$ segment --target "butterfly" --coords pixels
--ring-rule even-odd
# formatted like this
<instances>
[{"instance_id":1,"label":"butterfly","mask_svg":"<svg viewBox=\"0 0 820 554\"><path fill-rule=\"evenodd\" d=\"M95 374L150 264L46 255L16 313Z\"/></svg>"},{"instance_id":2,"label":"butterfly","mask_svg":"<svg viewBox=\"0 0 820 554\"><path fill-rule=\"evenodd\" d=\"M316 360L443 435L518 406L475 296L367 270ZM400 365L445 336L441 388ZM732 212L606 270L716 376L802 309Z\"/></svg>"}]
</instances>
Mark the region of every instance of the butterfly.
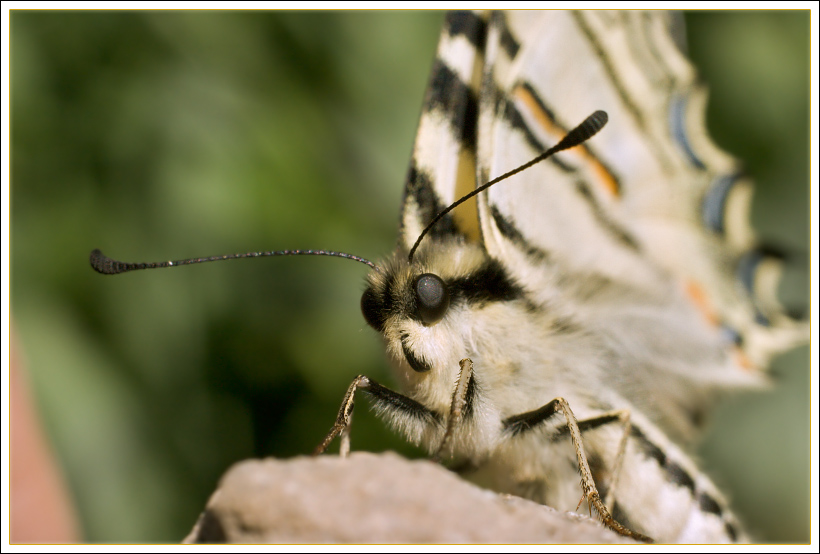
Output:
<instances>
[{"instance_id":1,"label":"butterfly","mask_svg":"<svg viewBox=\"0 0 820 554\"><path fill-rule=\"evenodd\" d=\"M490 211L486 212L492 217L485 217L483 221L489 221L491 218L495 223L495 224L498 229L501 236L510 239L510 237L514 237L517 236L515 232L516 230L521 231L523 226L518 220L513 220L515 224L510 223L508 226L503 225L506 220L512 220L512 216L506 218L503 211L499 211L497 216L493 211L492 207L489 203L485 209ZM417 222L424 219L424 217L417 214L414 216L412 215L408 217L407 215L411 210L405 204L405 211L404 209L405 217L405 231L402 236L405 237L418 237L420 229L420 224ZM513 186L513 183L507 183L501 187L497 187L490 192L488 192L488 198L494 198L496 194L499 202L503 202L505 198L509 201L513 201L519 197L517 192L515 194L506 192L509 188ZM677 438L685 437L687 433L687 429L675 429L675 426L680 424L680 421L676 418L672 417L670 421L665 423L664 431L669 434L674 434L681 435ZM516 207L514 206L509 208L510 213L524 213L526 210L526 206L522 206ZM585 262L585 267L595 267L595 261L590 259L592 256L588 255L584 258ZM503 157L504 159L508 159L513 162L513 165L515 165L515 157L514 152L506 152ZM610 123L610 125L606 130L607 134L612 132L612 126L614 122L614 116L612 115L609 117L613 118L613 123ZM531 215L524 219L532 221L538 220L537 215ZM597 160L598 156L603 157L605 155L596 153L596 155L589 154L589 157ZM625 235L621 237L623 242L630 243L630 239ZM699 293L695 292L690 294L690 298L699 297ZM404 347L402 344L402 354L404 355L405 359L410 360L410 359L404 351ZM594 143L592 143L587 147L591 153L594 147ZM731 336L732 331L737 332L737 331L730 328L725 333ZM480 374L477 368L473 368L477 379ZM529 198L534 198L538 196L536 192L531 196L523 195L521 196L526 196ZM527 272L519 267L519 274L527 274ZM641 406L639 411L649 411L648 408ZM416 228L413 230L408 231L407 229L415 224ZM588 197L585 193L581 193L583 197L591 198L595 198L594 196ZM583 308L579 307L574 308L581 311L574 313L579 313L583 311ZM529 44L528 41L522 40L520 42L522 44ZM520 234L526 237L529 236L527 233L521 232ZM435 235L429 239L424 240L431 240L434 238L441 239ZM569 124L562 126L558 126L563 129L567 128ZM595 139L600 139L607 135L600 135ZM537 99L539 98L535 96L533 97L536 98L534 105L539 103ZM641 425L636 425L634 428L641 429ZM664 538L662 534L657 536L662 540ZM582 163L575 159L575 161L579 166ZM424 251L420 249L419 253L420 257ZM578 211L577 208L570 208L569 211L573 210ZM613 227L617 228L616 222L613 222ZM537 110L531 113L530 115L537 114ZM697 150L692 150L692 152L686 155L693 154ZM497 64L493 64L493 67L501 67ZM526 147L521 150L523 152L527 152ZM608 110L611 114L615 112L614 110ZM547 250L545 247L540 249L546 252ZM406 250L409 244L409 243L404 245ZM509 264L513 263L509 260L505 260ZM543 252L538 254L538 256L543 256ZM537 235L539 233L529 233L533 235ZM633 242L638 242L637 239L633 239ZM480 149L479 150L479 158L481 158ZM541 105L546 104L542 100ZM532 204L536 204L538 202L533 201ZM412 345L408 348L412 349L414 347ZM522 95L526 94L525 92L521 92ZM687 150L683 147L684 153ZM596 194L594 191L589 194ZM602 210L601 214L602 213L608 213ZM626 194L624 192L624 198L626 198ZM407 223L407 219L409 219L410 223ZM502 230L506 230L506 234L502 231ZM659 445L653 443L655 447ZM613 171L609 171L609 173L614 173ZM683 137L685 142L686 138L687 137ZM452 156L448 158L452 160ZM437 246L439 246L443 248L441 244ZM590 57L588 56L581 56L584 57ZM665 445L663 448L667 448ZM525 492L524 495L528 495ZM716 500L713 497L712 500ZM498 190L497 193L494 191Z\"/></svg>"},{"instance_id":2,"label":"butterfly","mask_svg":"<svg viewBox=\"0 0 820 554\"><path fill-rule=\"evenodd\" d=\"M575 472L581 470L583 495L610 528L632 536L651 535L664 542L731 542L745 538L725 499L685 453L715 403L726 391L757 387L772 356L803 341L806 329L782 313L775 295L774 258L758 247L743 211L749 188L737 162L713 146L702 123L705 95L673 34L674 21L667 14L578 12L498 13L486 20L467 12L450 15L442 33L405 189L397 254L370 274L361 305L368 324L382 334L406 395L396 394L362 375L350 386L335 426L324 443L349 431L354 391L364 388L393 426L437 455L448 448L499 489L571 511L578 498ZM541 153L596 107L615 114L619 124L570 153L558 155L477 196L477 204L441 218L444 208L467 192ZM607 490L607 508L592 482Z\"/></svg>"}]
</instances>

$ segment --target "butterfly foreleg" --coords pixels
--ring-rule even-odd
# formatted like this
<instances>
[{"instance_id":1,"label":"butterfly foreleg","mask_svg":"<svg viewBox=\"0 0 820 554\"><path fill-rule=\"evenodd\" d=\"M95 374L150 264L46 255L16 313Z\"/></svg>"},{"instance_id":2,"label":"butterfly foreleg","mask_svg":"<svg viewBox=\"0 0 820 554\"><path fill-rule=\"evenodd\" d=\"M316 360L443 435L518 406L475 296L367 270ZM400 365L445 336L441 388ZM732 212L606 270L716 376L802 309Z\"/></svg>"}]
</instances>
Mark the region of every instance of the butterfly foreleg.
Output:
<instances>
[{"instance_id":1,"label":"butterfly foreleg","mask_svg":"<svg viewBox=\"0 0 820 554\"><path fill-rule=\"evenodd\" d=\"M340 456L345 458L350 452L350 430L354 407L354 398L357 390L363 390L373 399L376 409L390 416L394 422L403 423L405 427L434 424L439 424L441 418L439 414L429 409L420 403L408 397L383 386L366 376L360 375L350 385L344 397L336 419L331 429L324 439L314 450L311 454L315 456L325 452L332 441L337 437L341 437Z\"/></svg>"},{"instance_id":2,"label":"butterfly foreleg","mask_svg":"<svg viewBox=\"0 0 820 554\"><path fill-rule=\"evenodd\" d=\"M470 399L468 395L470 382L472 378L473 364L470 359L465 358L460 361L460 368L458 377L455 384L452 397L444 435L436 451L432 457L433 461L440 461L445 454L452 455L452 437L455 429L460 424L462 420ZM446 452L449 446L449 453Z\"/></svg>"},{"instance_id":3,"label":"butterfly foreleg","mask_svg":"<svg viewBox=\"0 0 820 554\"><path fill-rule=\"evenodd\" d=\"M574 447L581 477L583 496L596 511L605 526L622 535L646 542L652 542L651 538L626 528L613 518L599 494L584 449L581 431L595 428L616 421L621 421L626 430L620 442L614 468L616 481L623 460L626 442L630 428L628 412L622 411L608 413L598 417L579 422L565 399L559 397L533 411L509 417L503 421L504 430L511 435L518 435L537 427L559 412L563 414L566 422L566 428ZM608 500L612 495L608 494Z\"/></svg>"}]
</instances>

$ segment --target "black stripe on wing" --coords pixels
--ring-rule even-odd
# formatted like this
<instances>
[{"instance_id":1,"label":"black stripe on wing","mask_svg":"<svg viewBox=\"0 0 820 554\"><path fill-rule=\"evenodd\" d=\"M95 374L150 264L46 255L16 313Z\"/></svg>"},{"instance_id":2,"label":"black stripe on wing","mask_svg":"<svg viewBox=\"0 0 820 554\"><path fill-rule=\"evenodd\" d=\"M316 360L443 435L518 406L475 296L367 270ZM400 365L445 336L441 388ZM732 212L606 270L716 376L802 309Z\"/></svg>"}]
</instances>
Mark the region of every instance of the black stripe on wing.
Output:
<instances>
[{"instance_id":1,"label":"black stripe on wing","mask_svg":"<svg viewBox=\"0 0 820 554\"><path fill-rule=\"evenodd\" d=\"M486 42L486 38L487 24L479 15L471 11L452 11L447 13L445 20L444 29L447 34L451 37L462 36L468 40L476 50L482 50Z\"/></svg>"},{"instance_id":2,"label":"black stripe on wing","mask_svg":"<svg viewBox=\"0 0 820 554\"><path fill-rule=\"evenodd\" d=\"M429 222L446 207L441 201L434 189L432 179L426 172L419 170L415 164L415 159L412 159L405 182L403 206L406 206L408 197L412 198L418 210L417 217L423 222ZM451 214L445 214L429 232L432 237L452 236L460 233ZM403 221L401 227L403 228Z\"/></svg>"},{"instance_id":3,"label":"black stripe on wing","mask_svg":"<svg viewBox=\"0 0 820 554\"><path fill-rule=\"evenodd\" d=\"M505 13L498 11L492 13L491 24L498 27L500 31L500 36L499 41L500 45L509 59L514 59L518 53L521 46L519 41L512 34L506 22L506 18Z\"/></svg>"},{"instance_id":4,"label":"black stripe on wing","mask_svg":"<svg viewBox=\"0 0 820 554\"><path fill-rule=\"evenodd\" d=\"M453 151L474 153L476 149L478 108L477 92L462 77L468 69L465 64L479 62L485 46L487 29L487 22L474 12L459 11L447 13L443 31L424 100L416 145L406 177L401 232L404 236L407 215L420 229L427 225L450 201L443 192L457 184L437 182L442 178L441 163L437 147L453 147ZM440 237L464 234L449 213L431 229L431 235ZM464 39L476 51L473 60L455 59L453 55L460 55L464 46L460 39ZM428 137L438 142L436 146L418 143ZM448 161L455 166L461 158ZM403 237L412 244L415 237ZM459 44L459 48L452 49L454 43ZM457 180L462 178L461 171Z\"/></svg>"},{"instance_id":5,"label":"black stripe on wing","mask_svg":"<svg viewBox=\"0 0 820 554\"><path fill-rule=\"evenodd\" d=\"M455 139L459 141L463 148L475 150L476 144L476 131L478 112L478 102L475 94L443 60L437 59L434 63L430 83L424 105L424 117L430 112L438 112L443 113L449 122Z\"/></svg>"}]
</instances>

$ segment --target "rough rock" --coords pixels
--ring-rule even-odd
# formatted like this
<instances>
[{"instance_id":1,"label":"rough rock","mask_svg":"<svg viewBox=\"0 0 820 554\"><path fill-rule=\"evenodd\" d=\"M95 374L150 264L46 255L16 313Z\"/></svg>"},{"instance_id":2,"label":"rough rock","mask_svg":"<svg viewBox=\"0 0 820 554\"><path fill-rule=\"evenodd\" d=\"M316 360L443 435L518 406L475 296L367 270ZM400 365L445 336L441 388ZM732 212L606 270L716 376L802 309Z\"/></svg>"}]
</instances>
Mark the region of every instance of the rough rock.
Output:
<instances>
[{"instance_id":1,"label":"rough rock","mask_svg":"<svg viewBox=\"0 0 820 554\"><path fill-rule=\"evenodd\" d=\"M497 494L472 485L439 465L426 460L409 461L394 454L353 453L349 458L342 459L335 456L305 457L288 460L267 459L242 461L228 470L185 543L497 543L633 543L606 529L589 517L561 512L520 498Z\"/></svg>"}]
</instances>

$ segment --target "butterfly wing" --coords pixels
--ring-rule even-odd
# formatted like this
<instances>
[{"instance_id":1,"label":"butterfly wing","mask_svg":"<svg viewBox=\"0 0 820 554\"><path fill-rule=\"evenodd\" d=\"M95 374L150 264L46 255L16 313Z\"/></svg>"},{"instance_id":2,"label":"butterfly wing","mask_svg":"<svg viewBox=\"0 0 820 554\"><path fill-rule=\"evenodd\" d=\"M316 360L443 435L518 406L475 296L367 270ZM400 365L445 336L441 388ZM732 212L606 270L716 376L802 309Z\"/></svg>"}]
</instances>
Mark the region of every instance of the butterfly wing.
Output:
<instances>
[{"instance_id":1,"label":"butterfly wing","mask_svg":"<svg viewBox=\"0 0 820 554\"><path fill-rule=\"evenodd\" d=\"M436 215L452 202L475 188L478 100L484 63L483 55L487 28L485 16L472 12L448 12L443 28L422 111L412 158L405 185L399 239L400 247L408 252L423 229ZM431 237L458 236L477 240L479 234L474 202L444 217L431 231Z\"/></svg>"},{"instance_id":2,"label":"butterfly wing","mask_svg":"<svg viewBox=\"0 0 820 554\"><path fill-rule=\"evenodd\" d=\"M688 438L699 425L715 390L760 385L770 357L804 339L806 329L785 316L776 299L777 261L759 249L748 221L751 186L736 160L713 145L704 128L706 92L684 54L680 21L666 12L500 12L487 17L471 13L450 14L442 36L405 191L400 242L406 251L437 212L472 188L534 158L595 110L607 110L610 123L593 140L525 171L479 195L477 210L466 205L436 224L432 235L456 235L481 242L540 302L543 308L561 310L619 354L613 363L608 384L680 440Z\"/></svg>"},{"instance_id":3,"label":"butterfly wing","mask_svg":"<svg viewBox=\"0 0 820 554\"><path fill-rule=\"evenodd\" d=\"M406 397L400 402L381 398L381 407L394 426L435 453L447 445L481 474L476 477L494 488L571 511L577 505L577 459L590 458L595 480L614 494L613 509L637 530L667 541L744 539L721 494L680 448L695 436L720 391L763 384L767 357L798 334L775 307L763 323L760 297L749 293L734 273L755 241L743 205L749 195L736 162L711 144L702 126L704 93L682 51L672 16L658 13L513 12L492 14L459 13L448 16L441 38L405 192L398 252L370 275L362 303L366 321L384 337ZM538 156L597 109L609 112L610 125L588 142L519 173L476 197L474 207L464 206L440 219L437 214L466 192ZM587 432L572 453L554 417L555 401L570 422L576 416ZM462 382L458 362L470 358L474 369ZM771 341L760 340L753 324L764 328ZM747 285L755 264L745 263ZM437 223L428 235L421 233L434 218ZM433 424L443 414L448 427Z\"/></svg>"}]
</instances>

